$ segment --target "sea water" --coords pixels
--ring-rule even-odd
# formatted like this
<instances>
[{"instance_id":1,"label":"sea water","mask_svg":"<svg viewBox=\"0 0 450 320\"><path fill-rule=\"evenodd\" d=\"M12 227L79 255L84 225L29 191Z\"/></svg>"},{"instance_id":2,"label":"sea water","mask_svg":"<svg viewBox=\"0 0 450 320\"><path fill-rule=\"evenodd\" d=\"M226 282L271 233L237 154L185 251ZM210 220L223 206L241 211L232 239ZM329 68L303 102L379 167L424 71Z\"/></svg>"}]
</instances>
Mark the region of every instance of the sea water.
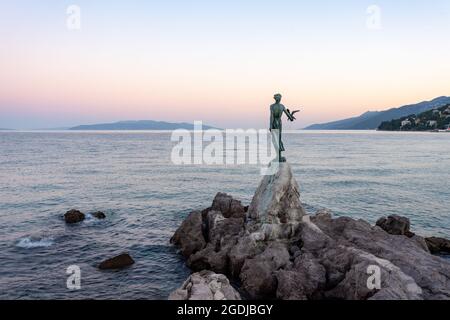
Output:
<instances>
[{"instance_id":1,"label":"sea water","mask_svg":"<svg viewBox=\"0 0 450 320\"><path fill-rule=\"evenodd\" d=\"M260 167L253 165L226 166L188 165L173 165L170 155L173 145L170 132L0 132L0 299L165 299L171 291L180 286L189 273L176 249L168 241L189 211L208 207L217 192L226 192L248 204L261 178ZM301 198L310 214L321 208L329 208L338 216L361 218L373 223L380 217L395 214L410 217L413 232L427 236L434 235L450 238L450 133L392 133L369 131L345 131L329 132L301 131L285 135L286 156L292 167L301 190ZM121 271L99 271L96 266L103 260L128 251L137 263ZM78 265L81 271L81 290L67 289L67 267ZM75 225L65 225L62 215L70 209L78 209L87 214L87 220ZM88 214L99 209L107 214L107 219L98 220Z\"/></svg>"}]
</instances>

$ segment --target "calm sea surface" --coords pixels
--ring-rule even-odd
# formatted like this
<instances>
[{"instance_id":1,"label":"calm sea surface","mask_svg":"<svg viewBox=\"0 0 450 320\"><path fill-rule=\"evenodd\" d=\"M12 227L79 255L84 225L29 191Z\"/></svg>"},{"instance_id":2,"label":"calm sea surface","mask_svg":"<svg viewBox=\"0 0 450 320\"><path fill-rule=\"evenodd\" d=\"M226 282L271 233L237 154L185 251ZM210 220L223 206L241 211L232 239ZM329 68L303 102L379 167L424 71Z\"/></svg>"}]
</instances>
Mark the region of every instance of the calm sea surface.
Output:
<instances>
[{"instance_id":1,"label":"calm sea surface","mask_svg":"<svg viewBox=\"0 0 450 320\"><path fill-rule=\"evenodd\" d=\"M169 242L170 237L186 215L192 210L208 207L218 191L229 193L248 204L261 178L258 166L178 166L171 163L170 154L175 143L170 141L170 133L148 132L0 132L0 299L102 298L115 299L165 299L171 291L182 283L189 273L183 261ZM323 207L330 208L337 216L344 215L365 219L373 223L381 216L396 214L410 217L415 233L450 237L450 134L439 133L323 132L299 132L285 135L286 155L293 168L302 192L301 198L310 212ZM100 261L124 251L130 252L136 262L132 267L119 271L100 271L96 267ZM89 217L80 224L67 226L61 216L72 207L87 213L100 210L107 214L107 219L99 221ZM71 291L66 288L66 268L77 264L81 269L81 290Z\"/></svg>"}]
</instances>

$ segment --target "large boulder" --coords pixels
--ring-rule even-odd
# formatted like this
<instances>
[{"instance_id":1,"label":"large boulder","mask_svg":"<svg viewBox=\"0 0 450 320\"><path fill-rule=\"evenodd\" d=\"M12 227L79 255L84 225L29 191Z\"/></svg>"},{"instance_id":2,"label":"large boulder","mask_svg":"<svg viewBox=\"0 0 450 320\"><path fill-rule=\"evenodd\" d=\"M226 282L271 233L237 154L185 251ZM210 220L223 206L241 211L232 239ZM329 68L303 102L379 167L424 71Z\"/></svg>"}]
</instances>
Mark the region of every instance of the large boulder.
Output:
<instances>
[{"instance_id":1,"label":"large boulder","mask_svg":"<svg viewBox=\"0 0 450 320\"><path fill-rule=\"evenodd\" d=\"M260 241L255 241L249 234L238 239L237 243L231 248L228 254L229 262L229 272L233 277L238 278L244 264L246 260L250 259L264 251L266 244Z\"/></svg>"},{"instance_id":2,"label":"large boulder","mask_svg":"<svg viewBox=\"0 0 450 320\"><path fill-rule=\"evenodd\" d=\"M216 244L220 246L225 244L229 241L231 241L242 232L244 225L244 217L236 218L232 217L226 218L221 212L215 211L208 211L206 218L206 222L205 224L207 228L206 232L207 234L207 241Z\"/></svg>"},{"instance_id":3,"label":"large boulder","mask_svg":"<svg viewBox=\"0 0 450 320\"><path fill-rule=\"evenodd\" d=\"M186 264L195 272L205 270L210 270L219 273L227 273L228 269L228 252L226 249L218 250L214 244L208 244L205 248L191 255L187 260Z\"/></svg>"},{"instance_id":4,"label":"large boulder","mask_svg":"<svg viewBox=\"0 0 450 320\"><path fill-rule=\"evenodd\" d=\"M68 211L64 214L65 223L72 224L80 222L84 220L85 218L85 214L77 210L73 209Z\"/></svg>"},{"instance_id":5,"label":"large boulder","mask_svg":"<svg viewBox=\"0 0 450 320\"><path fill-rule=\"evenodd\" d=\"M252 299L275 297L277 286L276 271L288 267L291 263L290 256L285 243L272 242L261 254L246 260L241 270L240 277L243 287Z\"/></svg>"},{"instance_id":6,"label":"large boulder","mask_svg":"<svg viewBox=\"0 0 450 320\"><path fill-rule=\"evenodd\" d=\"M221 212L226 219L231 217L238 218L244 218L245 216L246 208L242 205L240 201L234 199L229 195L225 193L218 193L215 197L211 206L211 210Z\"/></svg>"},{"instance_id":7,"label":"large boulder","mask_svg":"<svg viewBox=\"0 0 450 320\"><path fill-rule=\"evenodd\" d=\"M240 294L232 287L228 279L225 275L216 273L209 271L201 271L201 272L193 274L187 279L181 287L170 294L169 300L241 300Z\"/></svg>"},{"instance_id":8,"label":"large boulder","mask_svg":"<svg viewBox=\"0 0 450 320\"><path fill-rule=\"evenodd\" d=\"M98 267L103 270L110 269L119 269L124 268L131 265L135 263L135 262L132 258L128 253L124 253L119 255L101 262L99 266Z\"/></svg>"},{"instance_id":9,"label":"large boulder","mask_svg":"<svg viewBox=\"0 0 450 320\"><path fill-rule=\"evenodd\" d=\"M304 300L321 298L319 292L324 288L326 281L326 270L322 264L311 253L301 253L296 259L293 266L290 268L282 269L276 272L277 282L278 280L277 293L277 298L284 300Z\"/></svg>"},{"instance_id":10,"label":"large boulder","mask_svg":"<svg viewBox=\"0 0 450 320\"><path fill-rule=\"evenodd\" d=\"M244 224L244 218L234 218L233 215L227 219L221 212L212 210L213 211L208 211L204 217L205 232L207 243L206 247L194 253L188 258L187 263L190 268L195 271L199 271L206 269L219 273L226 273L228 270L229 261L228 254L231 249L236 243L238 241L239 235L243 230Z\"/></svg>"},{"instance_id":11,"label":"large boulder","mask_svg":"<svg viewBox=\"0 0 450 320\"><path fill-rule=\"evenodd\" d=\"M180 247L182 255L187 258L198 251L202 249L206 246L206 242L203 235L203 227L202 212L196 211L189 214L187 218L183 221L181 226L177 229L174 235L171 239L170 242L179 247Z\"/></svg>"},{"instance_id":12,"label":"large boulder","mask_svg":"<svg viewBox=\"0 0 450 320\"><path fill-rule=\"evenodd\" d=\"M351 262L342 278L337 285L330 290L324 293L325 298L352 300L364 300L368 299L375 300L418 300L423 299L422 295L422 291L413 278L404 273L396 266L387 260L379 258L362 250L350 247L346 247L347 254ZM370 277L374 271L379 272L380 278L380 287L372 286L377 282L371 281Z\"/></svg>"},{"instance_id":13,"label":"large boulder","mask_svg":"<svg viewBox=\"0 0 450 320\"><path fill-rule=\"evenodd\" d=\"M415 236L414 235L410 230L410 221L408 218L399 216L397 215L392 215L388 217L383 217L378 220L377 219L376 225L380 227L384 230L390 234L395 235L405 235L409 237Z\"/></svg>"},{"instance_id":14,"label":"large boulder","mask_svg":"<svg viewBox=\"0 0 450 320\"><path fill-rule=\"evenodd\" d=\"M254 195L248 210L248 214L252 219L269 224L283 224L299 222L306 213L300 201L300 194L299 187L293 175L290 165L287 163L280 163L279 169L276 174L265 176L260 183Z\"/></svg>"}]
</instances>

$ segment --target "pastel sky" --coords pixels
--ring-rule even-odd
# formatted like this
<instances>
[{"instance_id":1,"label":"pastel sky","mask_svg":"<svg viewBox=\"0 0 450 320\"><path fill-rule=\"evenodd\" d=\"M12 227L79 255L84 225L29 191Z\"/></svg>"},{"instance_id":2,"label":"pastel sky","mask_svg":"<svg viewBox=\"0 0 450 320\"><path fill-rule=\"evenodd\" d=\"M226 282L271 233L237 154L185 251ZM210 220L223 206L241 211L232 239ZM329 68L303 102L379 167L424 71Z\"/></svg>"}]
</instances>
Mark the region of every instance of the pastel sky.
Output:
<instances>
[{"instance_id":1,"label":"pastel sky","mask_svg":"<svg viewBox=\"0 0 450 320\"><path fill-rule=\"evenodd\" d=\"M450 0L444 0L373 0L321 1L279 0L275 1L253 0L192 1L186 0L145 1L131 0L116 1L96 0L0 0L0 127L19 128L46 128L122 120L147 119L191 122L195 120L222 127L266 127L268 123L268 109L274 93L282 92L285 106L303 108L295 127L357 115L369 110L380 110L450 94ZM66 10L73 3L81 8L81 30L69 30L66 25L68 17ZM379 30L367 27L368 7L374 4L381 9Z\"/></svg>"}]
</instances>

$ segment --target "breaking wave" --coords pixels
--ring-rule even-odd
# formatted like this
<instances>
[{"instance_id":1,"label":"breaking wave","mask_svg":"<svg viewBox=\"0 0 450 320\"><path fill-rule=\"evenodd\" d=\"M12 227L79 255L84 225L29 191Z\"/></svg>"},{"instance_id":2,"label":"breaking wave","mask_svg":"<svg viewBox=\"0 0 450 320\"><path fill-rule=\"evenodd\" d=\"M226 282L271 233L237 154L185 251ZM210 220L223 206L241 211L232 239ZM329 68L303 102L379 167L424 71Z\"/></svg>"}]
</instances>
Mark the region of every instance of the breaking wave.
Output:
<instances>
[{"instance_id":1,"label":"breaking wave","mask_svg":"<svg viewBox=\"0 0 450 320\"><path fill-rule=\"evenodd\" d=\"M20 239L16 245L17 247L22 248L28 249L35 248L49 247L54 244L54 239L52 238L40 238L27 237Z\"/></svg>"}]
</instances>

